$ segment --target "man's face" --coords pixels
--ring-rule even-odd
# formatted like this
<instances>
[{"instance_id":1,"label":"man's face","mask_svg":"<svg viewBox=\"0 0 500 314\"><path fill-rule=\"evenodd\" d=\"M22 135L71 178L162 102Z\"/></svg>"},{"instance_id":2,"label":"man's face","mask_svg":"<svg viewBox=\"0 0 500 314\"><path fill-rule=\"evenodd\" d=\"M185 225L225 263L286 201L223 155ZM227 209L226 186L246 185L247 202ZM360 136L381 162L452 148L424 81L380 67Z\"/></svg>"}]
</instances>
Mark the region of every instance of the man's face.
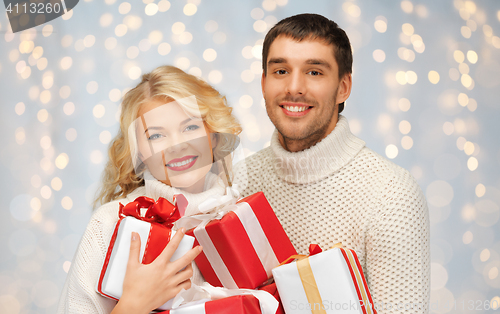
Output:
<instances>
[{"instance_id":1,"label":"man's face","mask_svg":"<svg viewBox=\"0 0 500 314\"><path fill-rule=\"evenodd\" d=\"M281 144L288 150L297 151L305 149L315 144L329 134L334 128L337 122L338 104L346 100L350 94L351 84L351 75L346 75L339 81L338 72L338 66L333 53L333 46L327 44L320 40L304 40L299 42L289 37L278 36L270 46L267 63L267 76L262 75L262 88L269 117L279 131Z\"/></svg>"}]
</instances>

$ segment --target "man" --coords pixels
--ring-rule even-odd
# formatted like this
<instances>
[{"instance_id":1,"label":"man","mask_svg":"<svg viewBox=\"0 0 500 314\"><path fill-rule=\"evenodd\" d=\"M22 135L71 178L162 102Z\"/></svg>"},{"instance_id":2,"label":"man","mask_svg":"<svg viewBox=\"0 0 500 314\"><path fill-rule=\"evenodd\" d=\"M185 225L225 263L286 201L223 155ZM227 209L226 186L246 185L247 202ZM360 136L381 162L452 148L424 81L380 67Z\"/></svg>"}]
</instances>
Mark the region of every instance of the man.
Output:
<instances>
[{"instance_id":1,"label":"man","mask_svg":"<svg viewBox=\"0 0 500 314\"><path fill-rule=\"evenodd\" d=\"M264 39L262 89L268 115L276 128L271 140L271 145L246 159L246 172L240 171L236 174L237 182L248 182L242 194L246 196L263 190L298 253L306 253L309 243L319 243L324 250L338 242L357 251L375 304L379 307L379 313L419 313L426 313L430 292L429 223L428 210L423 194L416 182L408 172L365 147L365 143L350 132L347 119L339 114L351 92L352 53L347 35L336 23L322 16L313 14L302 14L283 19L271 29Z\"/></svg>"}]
</instances>

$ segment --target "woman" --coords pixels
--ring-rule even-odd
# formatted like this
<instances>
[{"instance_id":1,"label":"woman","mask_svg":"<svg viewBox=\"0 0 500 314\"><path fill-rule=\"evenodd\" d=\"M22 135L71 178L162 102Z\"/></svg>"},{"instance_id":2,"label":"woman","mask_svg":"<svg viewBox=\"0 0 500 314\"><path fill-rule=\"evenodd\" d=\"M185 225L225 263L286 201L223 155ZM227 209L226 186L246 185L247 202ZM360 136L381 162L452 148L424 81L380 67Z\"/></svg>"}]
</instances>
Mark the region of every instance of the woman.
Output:
<instances>
[{"instance_id":1,"label":"woman","mask_svg":"<svg viewBox=\"0 0 500 314\"><path fill-rule=\"evenodd\" d=\"M120 131L111 144L109 151L109 160L104 171L102 188L95 202L104 204L95 211L82 239L70 269L59 306L58 313L148 313L176 295L182 288L187 289L190 285L189 277L194 282L200 282L201 274L193 271L190 264L202 249L194 248L183 257L173 263L167 262L183 236L183 230L177 233L159 257L150 265L143 265L138 262L140 242L136 233L132 235L131 249L122 296L118 302L101 296L95 290L99 275L118 216L119 203L126 204L141 196L147 196L156 200L161 196L173 203L174 195L182 193L189 202L185 215L197 214L198 205L210 196L221 195L226 190L219 174L221 166L211 165L215 161L224 159L233 143L218 135L223 133L237 135L242 130L227 104L225 98L205 82L174 67L162 66L143 76L142 82L124 96L121 110Z\"/></svg>"}]
</instances>

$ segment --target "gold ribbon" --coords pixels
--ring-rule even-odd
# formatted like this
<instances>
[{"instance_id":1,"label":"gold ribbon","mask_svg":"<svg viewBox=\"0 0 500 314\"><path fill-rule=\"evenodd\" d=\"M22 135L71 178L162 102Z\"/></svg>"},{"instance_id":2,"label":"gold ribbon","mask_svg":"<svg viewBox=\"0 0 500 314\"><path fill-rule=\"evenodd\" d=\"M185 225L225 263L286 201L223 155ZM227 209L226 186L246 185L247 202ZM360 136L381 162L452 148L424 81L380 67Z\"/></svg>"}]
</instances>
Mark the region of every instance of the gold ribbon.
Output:
<instances>
[{"instance_id":1,"label":"gold ribbon","mask_svg":"<svg viewBox=\"0 0 500 314\"><path fill-rule=\"evenodd\" d=\"M304 258L297 261L296 264L302 284L312 312L314 314L326 314L322 301L321 296L316 283L312 269L309 262L309 258Z\"/></svg>"}]
</instances>

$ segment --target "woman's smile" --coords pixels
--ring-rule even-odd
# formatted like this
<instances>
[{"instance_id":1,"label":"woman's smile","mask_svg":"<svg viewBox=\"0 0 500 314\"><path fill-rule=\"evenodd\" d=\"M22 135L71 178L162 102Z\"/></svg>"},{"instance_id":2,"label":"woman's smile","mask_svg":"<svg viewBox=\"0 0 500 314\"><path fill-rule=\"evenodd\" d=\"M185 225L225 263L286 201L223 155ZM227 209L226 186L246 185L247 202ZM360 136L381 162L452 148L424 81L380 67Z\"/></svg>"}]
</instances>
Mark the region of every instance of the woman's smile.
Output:
<instances>
[{"instance_id":1,"label":"woman's smile","mask_svg":"<svg viewBox=\"0 0 500 314\"><path fill-rule=\"evenodd\" d=\"M176 158L169 161L166 165L166 166L169 170L178 171L183 171L188 169L192 167L195 163L198 158L198 156L190 155L179 158Z\"/></svg>"}]
</instances>

